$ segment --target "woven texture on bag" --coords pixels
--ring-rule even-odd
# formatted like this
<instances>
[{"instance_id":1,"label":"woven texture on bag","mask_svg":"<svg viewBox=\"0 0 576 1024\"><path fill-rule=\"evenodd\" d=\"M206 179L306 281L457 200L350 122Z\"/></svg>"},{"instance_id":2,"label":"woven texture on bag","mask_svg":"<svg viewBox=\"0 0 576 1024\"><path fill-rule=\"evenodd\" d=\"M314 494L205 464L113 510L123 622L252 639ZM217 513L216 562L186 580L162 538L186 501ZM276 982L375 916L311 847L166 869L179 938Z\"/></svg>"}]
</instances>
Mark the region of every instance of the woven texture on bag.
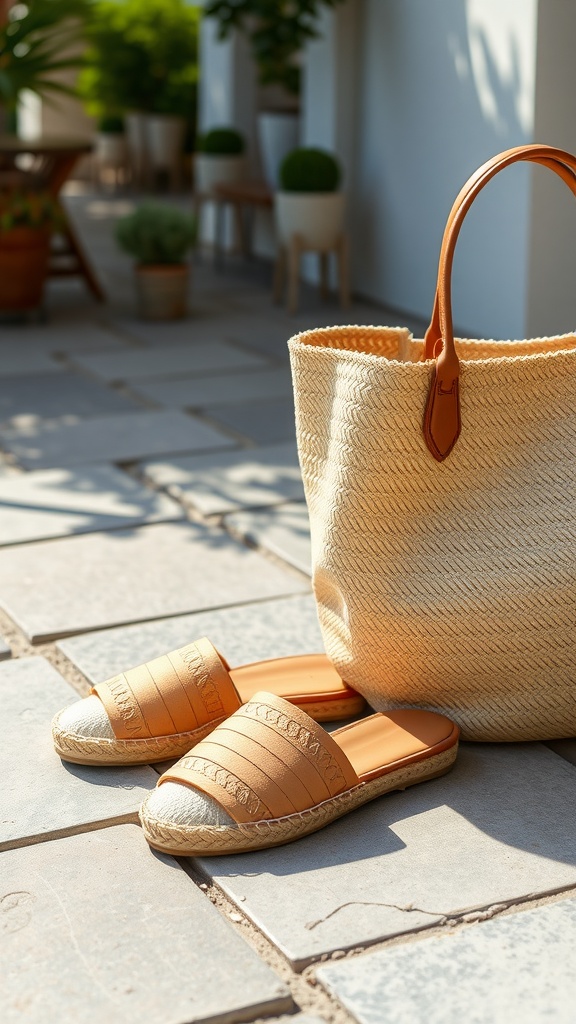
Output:
<instances>
[{"instance_id":1,"label":"woven texture on bag","mask_svg":"<svg viewBox=\"0 0 576 1024\"><path fill-rule=\"evenodd\" d=\"M427 450L421 427L433 367L420 361L423 346L402 329L341 327L306 332L290 340L299 452L311 524L314 587L326 651L340 674L378 710L406 706L440 710L458 723L466 740L526 740L576 735L576 336L520 342L458 342L463 431L451 458L438 465Z\"/></svg>"}]
</instances>

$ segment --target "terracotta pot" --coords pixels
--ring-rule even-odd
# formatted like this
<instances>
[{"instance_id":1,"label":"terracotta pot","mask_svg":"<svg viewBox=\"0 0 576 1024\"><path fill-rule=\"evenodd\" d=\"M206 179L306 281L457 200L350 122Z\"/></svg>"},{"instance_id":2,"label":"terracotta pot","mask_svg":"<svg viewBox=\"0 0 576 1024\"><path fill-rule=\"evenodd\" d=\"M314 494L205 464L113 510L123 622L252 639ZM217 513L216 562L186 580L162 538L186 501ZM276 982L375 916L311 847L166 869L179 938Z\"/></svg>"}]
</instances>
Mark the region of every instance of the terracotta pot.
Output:
<instances>
[{"instance_id":1,"label":"terracotta pot","mask_svg":"<svg viewBox=\"0 0 576 1024\"><path fill-rule=\"evenodd\" d=\"M184 263L174 265L143 265L135 268L137 296L140 316L148 320L169 320L183 318L187 313L187 290L189 278L189 266Z\"/></svg>"},{"instance_id":2,"label":"terracotta pot","mask_svg":"<svg viewBox=\"0 0 576 1024\"><path fill-rule=\"evenodd\" d=\"M293 235L299 235L307 247L313 250L326 251L333 248L343 230L344 212L344 194L337 192L300 193L296 192L276 192L275 200L276 221L280 240L287 245Z\"/></svg>"},{"instance_id":3,"label":"terracotta pot","mask_svg":"<svg viewBox=\"0 0 576 1024\"><path fill-rule=\"evenodd\" d=\"M0 231L0 310L9 311L30 310L37 309L42 305L45 281L48 271L48 264L50 249L50 231L18 226L8 231Z\"/></svg>"}]
</instances>

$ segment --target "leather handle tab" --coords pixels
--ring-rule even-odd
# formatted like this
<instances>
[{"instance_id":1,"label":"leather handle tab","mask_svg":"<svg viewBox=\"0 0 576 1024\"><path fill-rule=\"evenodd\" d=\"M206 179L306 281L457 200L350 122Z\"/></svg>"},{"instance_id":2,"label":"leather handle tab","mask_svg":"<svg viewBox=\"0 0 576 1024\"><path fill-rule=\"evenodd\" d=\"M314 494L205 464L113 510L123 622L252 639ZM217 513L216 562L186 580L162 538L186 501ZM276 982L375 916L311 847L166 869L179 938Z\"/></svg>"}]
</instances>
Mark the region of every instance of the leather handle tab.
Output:
<instances>
[{"instance_id":1,"label":"leather handle tab","mask_svg":"<svg viewBox=\"0 0 576 1024\"><path fill-rule=\"evenodd\" d=\"M520 161L536 162L556 172L576 196L576 157L566 151L543 145L534 144L514 148L497 155L480 167L468 180L455 200L447 221L441 248L436 295L431 322L425 336L424 359L436 358L436 366L433 373L425 411L423 428L426 444L436 461L443 461L453 449L461 430L459 387L459 362L454 343L451 296L451 278L455 246L466 214L478 194L492 177L507 166Z\"/></svg>"}]
</instances>

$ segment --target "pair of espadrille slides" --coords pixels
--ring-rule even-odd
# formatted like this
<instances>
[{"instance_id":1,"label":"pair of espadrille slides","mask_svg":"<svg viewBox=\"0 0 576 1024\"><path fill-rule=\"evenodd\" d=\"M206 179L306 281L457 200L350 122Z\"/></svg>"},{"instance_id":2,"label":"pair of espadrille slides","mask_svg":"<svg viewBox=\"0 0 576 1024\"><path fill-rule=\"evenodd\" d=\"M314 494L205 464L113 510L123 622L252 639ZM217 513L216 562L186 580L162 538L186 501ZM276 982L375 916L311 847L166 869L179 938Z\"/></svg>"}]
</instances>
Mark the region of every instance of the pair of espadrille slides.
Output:
<instances>
[{"instance_id":1,"label":"pair of espadrille slides","mask_svg":"<svg viewBox=\"0 0 576 1024\"><path fill-rule=\"evenodd\" d=\"M152 848L180 856L234 853L280 845L313 832L356 807L380 795L440 776L450 769L457 755L459 727L437 713L409 709L371 715L328 734L317 722L350 718L364 710L364 699L345 684L324 655L297 656L259 662L232 670L206 637L95 686L88 697L62 710L52 722L55 750L65 760L88 765L129 765L181 758L160 777L156 788L145 800L139 813L145 835Z\"/></svg>"}]
</instances>

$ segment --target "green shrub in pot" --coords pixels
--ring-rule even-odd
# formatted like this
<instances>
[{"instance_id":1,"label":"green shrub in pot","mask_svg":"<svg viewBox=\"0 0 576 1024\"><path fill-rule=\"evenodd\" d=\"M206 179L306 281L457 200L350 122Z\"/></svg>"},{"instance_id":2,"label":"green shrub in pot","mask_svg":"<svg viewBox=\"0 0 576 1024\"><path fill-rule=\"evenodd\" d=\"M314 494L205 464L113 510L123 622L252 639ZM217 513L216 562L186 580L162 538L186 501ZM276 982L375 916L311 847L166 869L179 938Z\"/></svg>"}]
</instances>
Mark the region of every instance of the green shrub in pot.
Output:
<instances>
[{"instance_id":1,"label":"green shrub in pot","mask_svg":"<svg viewBox=\"0 0 576 1024\"><path fill-rule=\"evenodd\" d=\"M175 187L179 185L185 139L193 143L196 133L196 110L197 104L199 8L181 0L94 0L88 30L88 44L84 69L79 82L79 89L90 115L100 116L110 111L125 113L128 147L135 183L150 185L150 173L168 172Z\"/></svg>"},{"instance_id":2,"label":"green shrub in pot","mask_svg":"<svg viewBox=\"0 0 576 1024\"><path fill-rule=\"evenodd\" d=\"M197 191L204 194L213 194L218 184L230 184L242 179L244 172L244 161L245 141L243 135L233 127L215 127L198 137L195 167L195 182Z\"/></svg>"},{"instance_id":3,"label":"green shrub in pot","mask_svg":"<svg viewBox=\"0 0 576 1024\"><path fill-rule=\"evenodd\" d=\"M340 166L335 157L329 153L317 148L298 148L287 155L280 166L280 180L281 190L285 192L320 193L329 193L337 191L342 177Z\"/></svg>"},{"instance_id":4,"label":"green shrub in pot","mask_svg":"<svg viewBox=\"0 0 576 1024\"><path fill-rule=\"evenodd\" d=\"M320 252L332 251L342 238L344 215L344 195L339 189L342 176L340 164L335 156L319 148L297 148L285 157L280 168L280 188L275 197L276 226L281 245L290 246L296 236L302 248Z\"/></svg>"},{"instance_id":5,"label":"green shrub in pot","mask_svg":"<svg viewBox=\"0 0 576 1024\"><path fill-rule=\"evenodd\" d=\"M120 220L116 227L116 239L121 248L135 258L136 284L140 312L143 318L157 320L181 318L187 314L187 289L189 277L189 267L185 259L195 240L196 226L194 218L172 207L160 204L143 204L137 210Z\"/></svg>"},{"instance_id":6,"label":"green shrub in pot","mask_svg":"<svg viewBox=\"0 0 576 1024\"><path fill-rule=\"evenodd\" d=\"M140 206L137 210L118 221L116 228L116 238L121 248L134 257L139 265L167 265L182 264L195 239L195 219L174 208L161 204L148 203Z\"/></svg>"},{"instance_id":7,"label":"green shrub in pot","mask_svg":"<svg viewBox=\"0 0 576 1024\"><path fill-rule=\"evenodd\" d=\"M222 127L220 128L214 128L201 135L198 140L198 152L210 155L241 155L245 149L245 144L244 137L235 128Z\"/></svg>"}]
</instances>

